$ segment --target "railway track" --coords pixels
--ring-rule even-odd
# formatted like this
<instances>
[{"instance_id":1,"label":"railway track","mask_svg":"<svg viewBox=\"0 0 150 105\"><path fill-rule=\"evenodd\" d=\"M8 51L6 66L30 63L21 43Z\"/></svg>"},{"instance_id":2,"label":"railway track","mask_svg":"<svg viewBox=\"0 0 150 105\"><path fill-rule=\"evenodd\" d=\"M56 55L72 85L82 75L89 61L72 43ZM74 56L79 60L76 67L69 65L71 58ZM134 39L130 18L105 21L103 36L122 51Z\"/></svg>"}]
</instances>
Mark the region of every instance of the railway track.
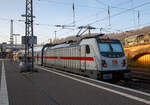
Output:
<instances>
[{"instance_id":1,"label":"railway track","mask_svg":"<svg viewBox=\"0 0 150 105\"><path fill-rule=\"evenodd\" d=\"M142 76L138 76L134 75L132 79L132 81L137 81L150 84L150 79L148 78L146 78Z\"/></svg>"},{"instance_id":2,"label":"railway track","mask_svg":"<svg viewBox=\"0 0 150 105\"><path fill-rule=\"evenodd\" d=\"M132 67L127 68L130 70L133 75L133 79L138 79L142 81L145 81L150 82L150 69L144 68L137 68L133 67L135 68Z\"/></svg>"},{"instance_id":3,"label":"railway track","mask_svg":"<svg viewBox=\"0 0 150 105\"><path fill-rule=\"evenodd\" d=\"M131 80L127 81L122 80L114 84L116 84L117 85L126 87L141 91L145 92L150 93L150 70L149 69L135 68L130 68L128 69L132 72L133 76Z\"/></svg>"}]
</instances>

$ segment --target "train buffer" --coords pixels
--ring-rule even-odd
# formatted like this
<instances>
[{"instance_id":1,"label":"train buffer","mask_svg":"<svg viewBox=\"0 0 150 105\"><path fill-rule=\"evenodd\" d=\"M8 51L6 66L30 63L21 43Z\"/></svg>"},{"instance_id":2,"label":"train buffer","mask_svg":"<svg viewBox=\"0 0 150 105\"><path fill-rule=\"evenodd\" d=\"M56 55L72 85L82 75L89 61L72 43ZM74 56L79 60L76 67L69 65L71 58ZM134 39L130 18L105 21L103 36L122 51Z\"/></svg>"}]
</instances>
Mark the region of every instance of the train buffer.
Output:
<instances>
[{"instance_id":1,"label":"train buffer","mask_svg":"<svg viewBox=\"0 0 150 105\"><path fill-rule=\"evenodd\" d=\"M80 76L75 75L73 74L69 74L65 72L50 68L42 67L38 66L38 68L39 72L35 73L20 73L19 70L19 63L15 63L7 61L2 61L1 59L0 64L0 76L1 80L0 84L0 105L150 105L150 94L122 87L103 82Z\"/></svg>"}]
</instances>

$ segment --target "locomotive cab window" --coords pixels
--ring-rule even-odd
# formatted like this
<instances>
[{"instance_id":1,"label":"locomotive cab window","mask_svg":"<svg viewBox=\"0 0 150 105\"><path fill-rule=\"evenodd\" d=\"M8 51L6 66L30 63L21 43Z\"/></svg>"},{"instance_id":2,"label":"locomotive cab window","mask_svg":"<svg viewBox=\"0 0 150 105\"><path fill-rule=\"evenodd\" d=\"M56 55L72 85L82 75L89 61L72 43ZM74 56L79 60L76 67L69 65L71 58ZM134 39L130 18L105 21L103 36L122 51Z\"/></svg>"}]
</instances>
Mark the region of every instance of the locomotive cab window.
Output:
<instances>
[{"instance_id":1,"label":"locomotive cab window","mask_svg":"<svg viewBox=\"0 0 150 105\"><path fill-rule=\"evenodd\" d=\"M122 46L120 42L121 41L113 40L102 40L104 41L99 41L98 44L99 50L102 56L114 58L116 57L120 57L124 56L124 51Z\"/></svg>"},{"instance_id":2,"label":"locomotive cab window","mask_svg":"<svg viewBox=\"0 0 150 105\"><path fill-rule=\"evenodd\" d=\"M86 53L89 54L90 53L90 49L89 45L86 45Z\"/></svg>"}]
</instances>

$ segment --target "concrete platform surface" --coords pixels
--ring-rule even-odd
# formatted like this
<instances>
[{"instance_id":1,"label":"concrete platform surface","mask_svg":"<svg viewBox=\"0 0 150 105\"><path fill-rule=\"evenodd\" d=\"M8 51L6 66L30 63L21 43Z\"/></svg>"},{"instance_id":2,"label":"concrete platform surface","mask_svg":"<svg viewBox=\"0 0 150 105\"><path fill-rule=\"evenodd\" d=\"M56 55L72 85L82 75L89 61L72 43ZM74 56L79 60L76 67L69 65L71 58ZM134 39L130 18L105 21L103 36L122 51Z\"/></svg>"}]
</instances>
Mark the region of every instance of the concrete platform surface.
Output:
<instances>
[{"instance_id":1,"label":"concrete platform surface","mask_svg":"<svg viewBox=\"0 0 150 105\"><path fill-rule=\"evenodd\" d=\"M3 66L2 68L3 63L4 63L5 79L6 77L7 88L8 96L8 104L3 103L2 105L55 105L150 105L150 95L145 93L140 92L115 86L109 84L86 78L62 72L51 68L52 69L38 67L39 72L37 73L20 73L18 63L11 62L7 61L0 61L0 76L1 78L3 74L2 72ZM3 97L1 93L1 91L0 90L0 95Z\"/></svg>"}]
</instances>

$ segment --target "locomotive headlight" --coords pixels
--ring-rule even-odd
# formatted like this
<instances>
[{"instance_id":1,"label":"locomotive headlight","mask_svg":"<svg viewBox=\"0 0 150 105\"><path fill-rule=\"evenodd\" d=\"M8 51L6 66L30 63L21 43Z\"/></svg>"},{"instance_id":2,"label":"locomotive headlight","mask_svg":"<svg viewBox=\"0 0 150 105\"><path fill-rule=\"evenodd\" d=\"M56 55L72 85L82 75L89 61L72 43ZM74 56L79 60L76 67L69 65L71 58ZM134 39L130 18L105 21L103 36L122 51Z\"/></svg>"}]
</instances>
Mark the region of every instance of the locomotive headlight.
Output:
<instances>
[{"instance_id":1,"label":"locomotive headlight","mask_svg":"<svg viewBox=\"0 0 150 105\"><path fill-rule=\"evenodd\" d=\"M122 66L123 68L126 64L126 62L125 58L122 62Z\"/></svg>"},{"instance_id":2,"label":"locomotive headlight","mask_svg":"<svg viewBox=\"0 0 150 105\"><path fill-rule=\"evenodd\" d=\"M105 60L102 60L102 65L103 67L107 67L107 64Z\"/></svg>"}]
</instances>

